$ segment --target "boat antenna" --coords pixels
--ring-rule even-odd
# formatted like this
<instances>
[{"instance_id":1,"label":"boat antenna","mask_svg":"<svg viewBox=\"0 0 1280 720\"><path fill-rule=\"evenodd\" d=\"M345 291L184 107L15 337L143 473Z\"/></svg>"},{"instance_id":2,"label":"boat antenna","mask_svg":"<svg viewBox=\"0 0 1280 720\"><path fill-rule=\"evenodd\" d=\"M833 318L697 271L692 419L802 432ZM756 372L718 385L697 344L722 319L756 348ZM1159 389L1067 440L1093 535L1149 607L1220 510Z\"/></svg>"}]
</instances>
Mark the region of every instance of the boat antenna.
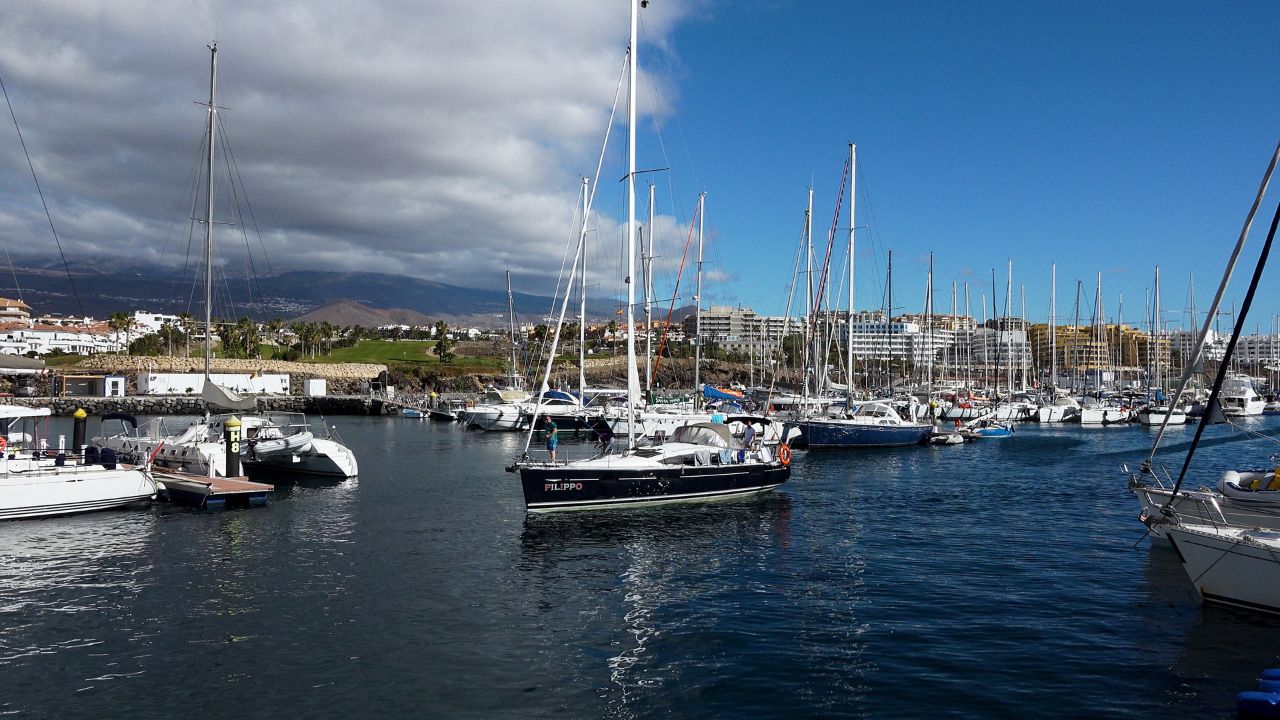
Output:
<instances>
[{"instance_id":1,"label":"boat antenna","mask_svg":"<svg viewBox=\"0 0 1280 720\"><path fill-rule=\"evenodd\" d=\"M1206 426L1213 421L1214 409L1217 405L1219 394L1229 368L1229 362L1232 357L1256 292L1280 221L1280 203L1278 203L1267 237L1264 243L1255 268L1251 282L1244 299L1223 358L1219 364L1206 411L1201 418L1165 509L1169 509L1177 496L1192 458Z\"/></svg>"}]
</instances>

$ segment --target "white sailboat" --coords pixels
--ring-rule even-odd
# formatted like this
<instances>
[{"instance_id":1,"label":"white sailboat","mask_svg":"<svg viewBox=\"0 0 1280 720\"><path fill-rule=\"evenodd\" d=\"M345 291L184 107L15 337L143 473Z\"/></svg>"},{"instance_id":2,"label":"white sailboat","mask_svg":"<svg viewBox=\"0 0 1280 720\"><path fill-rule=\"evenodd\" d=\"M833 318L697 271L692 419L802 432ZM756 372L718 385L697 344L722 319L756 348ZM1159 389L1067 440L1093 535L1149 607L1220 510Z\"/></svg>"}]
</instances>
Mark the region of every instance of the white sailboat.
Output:
<instances>
[{"instance_id":1,"label":"white sailboat","mask_svg":"<svg viewBox=\"0 0 1280 720\"><path fill-rule=\"evenodd\" d=\"M212 355L212 282L215 143L218 124L216 98L217 42L209 46L211 57L205 166L204 261L204 384L202 396L207 406L245 413L240 419L245 442L241 443L241 463L247 473L286 473L340 478L355 477L358 466L353 452L343 444L331 428L323 428L324 437L314 432L302 413L255 414L256 400L239 397L210 381L210 359ZM140 429L136 422L117 433L94 438L93 445L139 460L152 459L157 466L204 475L226 475L226 452L223 437L224 423L232 414L207 416L175 434L168 434L159 419Z\"/></svg>"},{"instance_id":2,"label":"white sailboat","mask_svg":"<svg viewBox=\"0 0 1280 720\"><path fill-rule=\"evenodd\" d=\"M1144 426L1169 425L1181 425L1186 423L1187 415L1184 406L1169 403L1163 395L1163 368L1160 362L1162 354L1162 327L1160 311L1160 273L1158 265L1155 269L1153 311L1151 327L1151 339L1148 353L1151 359L1151 374L1156 386L1150 402L1138 411L1137 421Z\"/></svg>"},{"instance_id":3,"label":"white sailboat","mask_svg":"<svg viewBox=\"0 0 1280 720\"><path fill-rule=\"evenodd\" d=\"M155 481L145 467L119 463L114 452L101 456L95 447L87 447L83 456L78 455L79 448L52 449L34 439L41 433L14 429L46 422L52 411L48 408L32 408L0 404L0 427L3 431L0 441L0 519L19 519L60 515L122 507L151 500L157 489Z\"/></svg>"},{"instance_id":4,"label":"white sailboat","mask_svg":"<svg viewBox=\"0 0 1280 720\"><path fill-rule=\"evenodd\" d=\"M1160 437L1158 433L1150 455L1138 471L1129 473L1129 485L1144 502L1141 520L1177 553L1178 558L1203 602L1228 605L1280 615L1280 530L1234 523L1223 508L1265 510L1264 496L1280 495L1280 469L1223 476L1218 493L1203 491L1188 493L1181 490L1189 465L1210 417L1202 417L1176 480L1168 490L1168 503L1150 508L1153 486L1161 485L1152 462ZM1279 203L1266 239L1210 395L1210 408L1218 401L1227 382L1228 366L1257 290L1280 220ZM1175 401L1185 387L1195 363L1201 358L1211 319L1216 312L1280 154L1278 145L1248 216L1181 383ZM1199 513L1192 512L1191 507L1199 507Z\"/></svg>"}]
</instances>

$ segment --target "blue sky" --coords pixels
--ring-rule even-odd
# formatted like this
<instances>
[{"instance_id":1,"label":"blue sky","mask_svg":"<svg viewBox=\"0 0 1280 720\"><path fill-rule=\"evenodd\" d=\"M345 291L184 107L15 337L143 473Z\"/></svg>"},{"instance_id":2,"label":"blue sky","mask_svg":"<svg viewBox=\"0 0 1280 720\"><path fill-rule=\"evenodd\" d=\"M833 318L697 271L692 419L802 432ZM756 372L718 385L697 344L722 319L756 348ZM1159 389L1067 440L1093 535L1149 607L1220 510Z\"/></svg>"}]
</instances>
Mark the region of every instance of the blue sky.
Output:
<instances>
[{"instance_id":1,"label":"blue sky","mask_svg":"<svg viewBox=\"0 0 1280 720\"><path fill-rule=\"evenodd\" d=\"M1016 285L1025 283L1029 315L1042 319L1048 310L1050 262L1058 263L1059 315L1072 314L1075 279L1086 281L1084 317L1090 314L1096 272L1103 272L1104 312L1113 318L1123 291L1125 321L1137 322L1156 264L1161 264L1165 320L1176 323L1189 305L1187 274L1195 271L1198 307L1206 307L1280 133L1279 49L1280 5L1273 3L809 3L741 2L717 4L680 25L671 43L679 59L660 56L678 80L679 110L666 131L684 137L699 185L708 191L708 220L716 230L714 258L733 279L709 288L708 298L781 314L809 184L815 188L815 238L825 239L848 141L859 144L858 224L873 223L859 234L858 306L880 302L886 249L895 253L895 305L920 308L929 252L933 252L938 309L949 307L950 281L969 281L975 308L996 267L1002 306L1007 260L1013 258ZM1274 192L1256 220L1249 266L1236 275L1247 279L1278 197ZM1264 291L1250 320L1267 329L1280 304Z\"/></svg>"},{"instance_id":2,"label":"blue sky","mask_svg":"<svg viewBox=\"0 0 1280 720\"><path fill-rule=\"evenodd\" d=\"M1186 275L1194 269L1200 307L1206 306L1280 133L1278 2L981 2L782 2L775 0L652 0L642 16L639 168L659 168L658 296L668 296L698 192L708 199L705 304L744 304L769 315L783 313L809 186L815 189L815 238L825 240L848 141L858 143L858 308L881 305L886 250L895 250L895 311L921 309L928 253L934 253L938 309L948 308L951 280L969 281L975 309L996 268L1001 303L1009 258L1034 320L1047 314L1050 262L1058 263L1060 316L1071 315L1076 279L1086 281L1086 306L1102 270L1105 314L1136 322L1156 264L1162 265L1166 320L1177 321L1189 303ZM67 255L87 263L124 258L180 264L188 252L189 179L198 161L211 38L219 40L219 112L262 237L220 225L216 259L230 268L246 267L245 253L266 251L273 269L344 269L405 274L462 286L504 289L507 268L518 292L549 294L556 286L582 174L593 175L626 45L626 0L365 0L314 0L70 3L16 0L0 27L0 68ZM0 128L0 242L15 262L56 262L58 256L13 128ZM603 298L620 295L621 156L615 143L604 171L592 236L590 292ZM1264 292L1249 326L1267 328L1280 303ZM1260 241L1276 204L1272 196L1254 229ZM233 219L224 185L215 219ZM691 303L692 277L681 286L679 304Z\"/></svg>"}]
</instances>

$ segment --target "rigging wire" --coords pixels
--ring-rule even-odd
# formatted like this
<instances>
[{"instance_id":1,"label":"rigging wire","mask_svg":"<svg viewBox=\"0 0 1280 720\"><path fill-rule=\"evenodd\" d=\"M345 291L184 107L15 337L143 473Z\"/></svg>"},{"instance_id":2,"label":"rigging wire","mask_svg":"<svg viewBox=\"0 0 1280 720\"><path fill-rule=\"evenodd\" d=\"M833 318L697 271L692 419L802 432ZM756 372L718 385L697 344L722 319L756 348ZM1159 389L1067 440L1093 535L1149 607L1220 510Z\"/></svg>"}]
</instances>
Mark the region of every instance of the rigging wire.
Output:
<instances>
[{"instance_id":1,"label":"rigging wire","mask_svg":"<svg viewBox=\"0 0 1280 720\"><path fill-rule=\"evenodd\" d=\"M0 89L3 93L21 146L42 204L43 210L56 243L80 315L86 316L64 251L49 210L48 205L39 181L9 95L0 75ZM21 302L21 291L19 287L19 299ZM15 284L17 282L15 273Z\"/></svg>"},{"instance_id":2,"label":"rigging wire","mask_svg":"<svg viewBox=\"0 0 1280 720\"><path fill-rule=\"evenodd\" d=\"M1208 410L1199 423L1189 449L1166 507L1170 507L1177 496L1197 446L1207 426L1212 418L1213 410L1216 405L1229 368L1228 359L1232 358L1247 315L1257 291L1274 239L1280 220L1280 203L1278 203L1267 237L1263 244L1250 285L1243 300L1239 316L1236 321L1234 330L1226 348L1224 359L1219 365L1212 390L1207 404Z\"/></svg>"}]
</instances>

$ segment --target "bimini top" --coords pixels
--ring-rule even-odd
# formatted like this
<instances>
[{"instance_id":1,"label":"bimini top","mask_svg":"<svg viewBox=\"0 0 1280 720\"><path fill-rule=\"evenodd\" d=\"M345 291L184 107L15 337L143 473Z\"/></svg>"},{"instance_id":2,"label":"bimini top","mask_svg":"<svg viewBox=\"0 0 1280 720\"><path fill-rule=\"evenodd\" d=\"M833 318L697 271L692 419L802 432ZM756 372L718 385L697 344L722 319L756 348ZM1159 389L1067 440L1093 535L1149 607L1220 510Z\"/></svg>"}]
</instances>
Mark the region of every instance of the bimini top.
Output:
<instances>
[{"instance_id":1,"label":"bimini top","mask_svg":"<svg viewBox=\"0 0 1280 720\"><path fill-rule=\"evenodd\" d=\"M704 422L686 425L676 429L671 438L671 442L713 446L723 448L731 448L732 437L729 429L725 424Z\"/></svg>"},{"instance_id":2,"label":"bimini top","mask_svg":"<svg viewBox=\"0 0 1280 720\"><path fill-rule=\"evenodd\" d=\"M16 405L0 405L0 419L6 420L23 418L46 417L51 416L51 409L47 407L32 408Z\"/></svg>"}]
</instances>

